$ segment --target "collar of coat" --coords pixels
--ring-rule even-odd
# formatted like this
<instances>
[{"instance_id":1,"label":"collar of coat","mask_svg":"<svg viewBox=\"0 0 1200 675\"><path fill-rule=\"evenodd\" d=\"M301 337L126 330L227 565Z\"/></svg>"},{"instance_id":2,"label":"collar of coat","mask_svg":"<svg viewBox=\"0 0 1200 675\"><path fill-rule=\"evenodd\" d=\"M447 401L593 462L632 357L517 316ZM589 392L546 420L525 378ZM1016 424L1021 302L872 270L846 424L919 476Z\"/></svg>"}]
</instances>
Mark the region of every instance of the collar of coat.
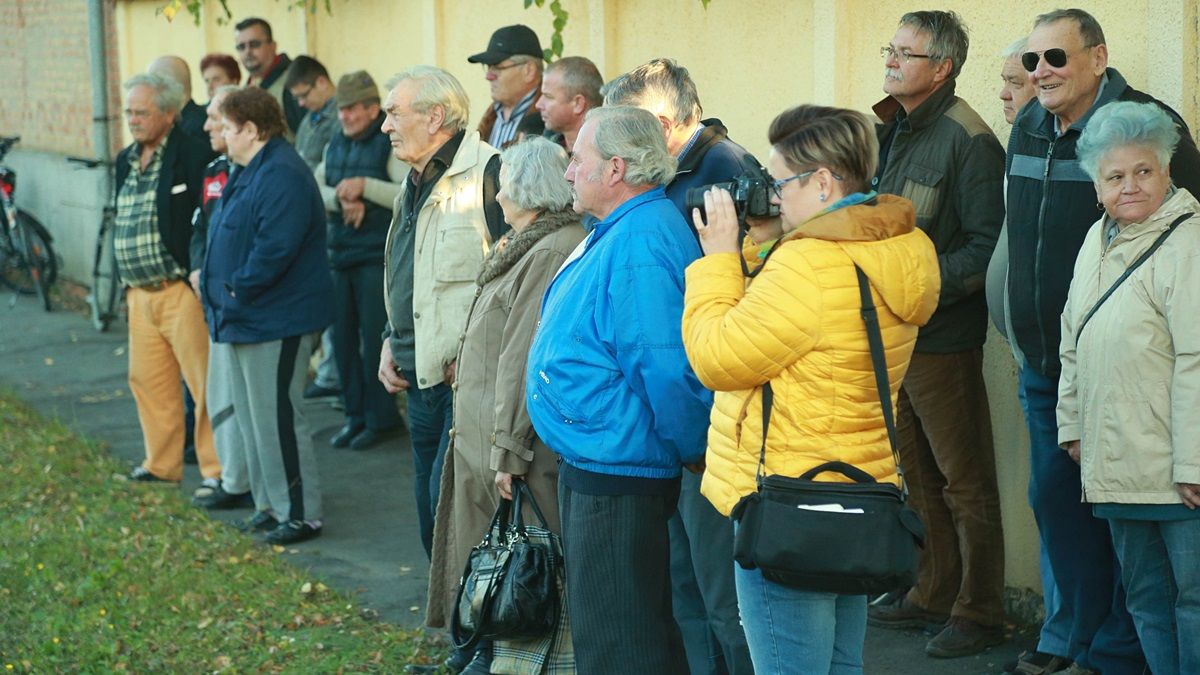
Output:
<instances>
[{"instance_id":1,"label":"collar of coat","mask_svg":"<svg viewBox=\"0 0 1200 675\"><path fill-rule=\"evenodd\" d=\"M908 233L916 228L915 212L910 201L898 196L882 194L867 201L820 214L805 222L782 238L780 244L803 238L812 238L833 241L878 241Z\"/></svg>"},{"instance_id":2,"label":"collar of coat","mask_svg":"<svg viewBox=\"0 0 1200 675\"><path fill-rule=\"evenodd\" d=\"M874 105L872 109L885 126L907 120L908 127L915 130L928 126L940 118L956 99L954 92L956 81L951 79L935 91L908 115L899 102L890 95Z\"/></svg>"},{"instance_id":3,"label":"collar of coat","mask_svg":"<svg viewBox=\"0 0 1200 675\"><path fill-rule=\"evenodd\" d=\"M559 211L544 212L520 232L511 232L503 238L494 246L485 260L477 280L478 286L483 286L508 271L539 241L550 234L566 226L579 223L579 216L569 209Z\"/></svg>"}]
</instances>

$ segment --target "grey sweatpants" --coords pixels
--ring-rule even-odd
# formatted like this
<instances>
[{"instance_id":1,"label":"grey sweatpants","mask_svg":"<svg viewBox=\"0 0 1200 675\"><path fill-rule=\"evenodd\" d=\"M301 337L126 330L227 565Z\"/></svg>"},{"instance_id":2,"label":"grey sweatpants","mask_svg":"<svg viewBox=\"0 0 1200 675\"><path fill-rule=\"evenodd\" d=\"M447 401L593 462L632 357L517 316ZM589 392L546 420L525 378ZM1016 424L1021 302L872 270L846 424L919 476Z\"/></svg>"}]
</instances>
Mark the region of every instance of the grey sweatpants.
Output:
<instances>
[{"instance_id":1,"label":"grey sweatpants","mask_svg":"<svg viewBox=\"0 0 1200 675\"><path fill-rule=\"evenodd\" d=\"M206 394L206 402L212 425L216 452L221 464L222 471L221 478L223 489L229 494L243 494L251 490L247 468L245 446L236 418L233 397L233 381L234 373L232 345L210 341Z\"/></svg>"},{"instance_id":2,"label":"grey sweatpants","mask_svg":"<svg viewBox=\"0 0 1200 675\"><path fill-rule=\"evenodd\" d=\"M280 521L299 520L315 521L322 517L318 471L309 428L301 403L307 372L307 361L317 341L313 334L262 343L229 345L233 401L238 425L246 451L247 471L257 510L271 510Z\"/></svg>"}]
</instances>

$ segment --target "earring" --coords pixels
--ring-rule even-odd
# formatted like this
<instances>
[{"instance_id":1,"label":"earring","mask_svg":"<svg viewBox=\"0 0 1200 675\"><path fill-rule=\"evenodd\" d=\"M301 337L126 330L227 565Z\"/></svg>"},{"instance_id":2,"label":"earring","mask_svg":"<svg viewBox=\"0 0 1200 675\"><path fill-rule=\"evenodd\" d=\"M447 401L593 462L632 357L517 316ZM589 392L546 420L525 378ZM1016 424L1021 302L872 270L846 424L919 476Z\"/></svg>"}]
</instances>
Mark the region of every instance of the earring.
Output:
<instances>
[{"instance_id":1,"label":"earring","mask_svg":"<svg viewBox=\"0 0 1200 675\"><path fill-rule=\"evenodd\" d=\"M827 198L827 197L824 193L820 193L819 196L819 201L821 202L825 202Z\"/></svg>"},{"instance_id":2,"label":"earring","mask_svg":"<svg viewBox=\"0 0 1200 675\"><path fill-rule=\"evenodd\" d=\"M1103 211L1104 207L1102 203L1098 202L1097 201L1096 206L1098 211Z\"/></svg>"}]
</instances>

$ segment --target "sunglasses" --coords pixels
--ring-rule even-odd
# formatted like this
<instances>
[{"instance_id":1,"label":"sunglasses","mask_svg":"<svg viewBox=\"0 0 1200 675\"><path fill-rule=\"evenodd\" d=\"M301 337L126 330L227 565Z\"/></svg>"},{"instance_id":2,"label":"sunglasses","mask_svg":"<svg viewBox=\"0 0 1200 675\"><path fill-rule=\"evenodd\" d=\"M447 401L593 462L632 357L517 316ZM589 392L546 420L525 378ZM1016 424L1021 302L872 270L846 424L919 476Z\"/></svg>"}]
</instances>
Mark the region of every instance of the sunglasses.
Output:
<instances>
[{"instance_id":1,"label":"sunglasses","mask_svg":"<svg viewBox=\"0 0 1200 675\"><path fill-rule=\"evenodd\" d=\"M1040 60L1044 58L1049 67L1060 68L1066 65L1068 60L1068 56L1065 50L1061 48L1053 48L1040 52L1026 52L1021 55L1021 61L1023 66L1027 71L1032 73L1036 70Z\"/></svg>"}]
</instances>

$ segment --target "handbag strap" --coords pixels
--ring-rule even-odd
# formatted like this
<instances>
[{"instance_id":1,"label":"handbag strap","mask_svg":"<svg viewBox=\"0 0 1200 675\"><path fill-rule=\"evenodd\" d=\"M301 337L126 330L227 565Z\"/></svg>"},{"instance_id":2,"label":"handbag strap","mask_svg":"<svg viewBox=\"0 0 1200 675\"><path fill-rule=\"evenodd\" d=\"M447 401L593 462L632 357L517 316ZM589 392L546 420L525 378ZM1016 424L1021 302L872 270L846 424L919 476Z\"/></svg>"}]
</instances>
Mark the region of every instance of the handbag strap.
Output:
<instances>
[{"instance_id":1,"label":"handbag strap","mask_svg":"<svg viewBox=\"0 0 1200 675\"><path fill-rule=\"evenodd\" d=\"M906 500L908 494L906 482L900 464L887 368L886 356L884 351L877 313L870 291L869 282L864 272L856 263L855 268L859 288L861 308L860 313L865 325L876 383L892 454L895 461L903 495ZM759 459L756 469L756 484L761 490L762 484L762 473L765 467L765 455L770 416L773 405L773 391L769 381L762 385L762 440Z\"/></svg>"},{"instance_id":2,"label":"handbag strap","mask_svg":"<svg viewBox=\"0 0 1200 675\"><path fill-rule=\"evenodd\" d=\"M861 305L861 315L865 324L877 389L891 449L904 498L908 495L907 485L900 463L891 395L885 350L884 350L878 316L871 294L869 281L857 263L855 267L860 293Z\"/></svg>"},{"instance_id":3,"label":"handbag strap","mask_svg":"<svg viewBox=\"0 0 1200 675\"><path fill-rule=\"evenodd\" d=\"M1095 303L1084 317L1075 333L1076 345L1084 328L1099 308L1134 271L1150 258L1150 257L1180 225L1195 214L1190 212L1180 216L1168 226L1167 230L1160 234L1146 251L1138 257Z\"/></svg>"},{"instance_id":4,"label":"handbag strap","mask_svg":"<svg viewBox=\"0 0 1200 675\"><path fill-rule=\"evenodd\" d=\"M538 505L529 486L522 478L514 476L512 481L514 501L520 492L522 504L528 504L534 514L538 520L538 525L545 529L549 529L546 519ZM523 518L519 510L513 509L517 511L515 517L523 532L524 526Z\"/></svg>"}]
</instances>

